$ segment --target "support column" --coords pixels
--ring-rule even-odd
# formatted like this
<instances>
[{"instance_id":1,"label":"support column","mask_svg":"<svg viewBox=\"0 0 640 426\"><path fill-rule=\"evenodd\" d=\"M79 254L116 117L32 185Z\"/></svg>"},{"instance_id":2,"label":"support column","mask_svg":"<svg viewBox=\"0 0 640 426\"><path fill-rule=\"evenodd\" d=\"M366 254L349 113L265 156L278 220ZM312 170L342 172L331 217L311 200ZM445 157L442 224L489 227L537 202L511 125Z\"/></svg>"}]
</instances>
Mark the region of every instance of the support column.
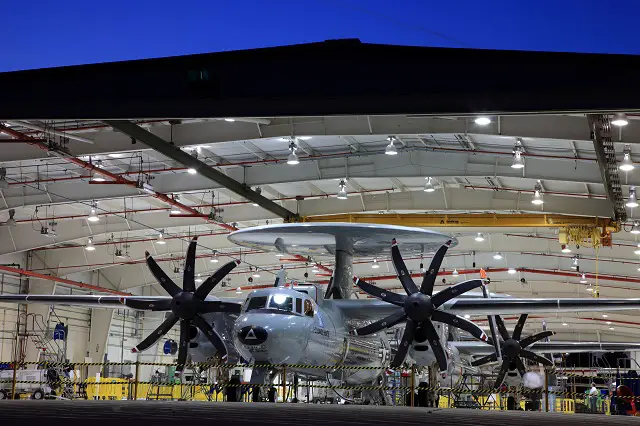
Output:
<instances>
[{"instance_id":1,"label":"support column","mask_svg":"<svg viewBox=\"0 0 640 426\"><path fill-rule=\"evenodd\" d=\"M335 291L339 293L339 298L348 299L351 297L353 286L353 253L352 242L350 239L342 237L338 235L336 239L335 265L334 270L334 279L333 286Z\"/></svg>"}]
</instances>

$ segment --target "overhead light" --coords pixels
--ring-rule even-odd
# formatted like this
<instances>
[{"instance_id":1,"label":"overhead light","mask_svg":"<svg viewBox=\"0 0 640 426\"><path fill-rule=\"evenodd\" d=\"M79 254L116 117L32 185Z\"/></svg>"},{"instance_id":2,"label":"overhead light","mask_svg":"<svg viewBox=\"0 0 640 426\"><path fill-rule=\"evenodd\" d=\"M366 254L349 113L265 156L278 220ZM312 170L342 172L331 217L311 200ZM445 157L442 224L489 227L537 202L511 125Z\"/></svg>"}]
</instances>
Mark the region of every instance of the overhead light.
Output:
<instances>
[{"instance_id":1,"label":"overhead light","mask_svg":"<svg viewBox=\"0 0 640 426\"><path fill-rule=\"evenodd\" d=\"M604 318L608 318L608 314L602 314L603 319Z\"/></svg>"},{"instance_id":2,"label":"overhead light","mask_svg":"<svg viewBox=\"0 0 640 426\"><path fill-rule=\"evenodd\" d=\"M568 323L564 322L561 324L564 326L568 326Z\"/></svg>"},{"instance_id":3,"label":"overhead light","mask_svg":"<svg viewBox=\"0 0 640 426\"><path fill-rule=\"evenodd\" d=\"M567 245L563 244L561 246L561 252L564 253L570 253L572 252L570 248Z\"/></svg>"},{"instance_id":4,"label":"overhead light","mask_svg":"<svg viewBox=\"0 0 640 426\"><path fill-rule=\"evenodd\" d=\"M297 144L292 139L289 146L290 153L287 159L287 164L291 165L295 165L299 164L299 159L295 152L297 148Z\"/></svg>"},{"instance_id":5,"label":"overhead light","mask_svg":"<svg viewBox=\"0 0 640 426\"><path fill-rule=\"evenodd\" d=\"M537 205L542 205L544 202L542 194L542 187L540 183L540 181L539 181L535 184L534 189L534 195L532 200L532 204Z\"/></svg>"},{"instance_id":6,"label":"overhead light","mask_svg":"<svg viewBox=\"0 0 640 426\"><path fill-rule=\"evenodd\" d=\"M94 175L91 180L95 182L104 182L105 180L106 179L99 175Z\"/></svg>"},{"instance_id":7,"label":"overhead light","mask_svg":"<svg viewBox=\"0 0 640 426\"><path fill-rule=\"evenodd\" d=\"M284 255L284 253L280 252L275 253L275 256L278 257L283 257Z\"/></svg>"},{"instance_id":8,"label":"overhead light","mask_svg":"<svg viewBox=\"0 0 640 426\"><path fill-rule=\"evenodd\" d=\"M459 274L456 268L455 267L452 273L452 276L459 276Z\"/></svg>"},{"instance_id":9,"label":"overhead light","mask_svg":"<svg viewBox=\"0 0 640 426\"><path fill-rule=\"evenodd\" d=\"M612 119L611 124L616 126L621 127L628 125L628 121L625 113L616 113L613 120Z\"/></svg>"},{"instance_id":10,"label":"overhead light","mask_svg":"<svg viewBox=\"0 0 640 426\"><path fill-rule=\"evenodd\" d=\"M517 273L517 270L515 268L511 267L509 267L507 272L509 272L507 273L513 275Z\"/></svg>"},{"instance_id":11,"label":"overhead light","mask_svg":"<svg viewBox=\"0 0 640 426\"><path fill-rule=\"evenodd\" d=\"M299 136L296 138L303 140L309 140L313 137L311 136Z\"/></svg>"},{"instance_id":12,"label":"overhead light","mask_svg":"<svg viewBox=\"0 0 640 426\"><path fill-rule=\"evenodd\" d=\"M634 254L639 255L640 255L640 243L638 243L636 250L635 249Z\"/></svg>"},{"instance_id":13,"label":"overhead light","mask_svg":"<svg viewBox=\"0 0 640 426\"><path fill-rule=\"evenodd\" d=\"M162 231L158 236L156 241L154 242L157 244L163 245L167 243L166 242L163 236L163 235Z\"/></svg>"},{"instance_id":14,"label":"overhead light","mask_svg":"<svg viewBox=\"0 0 640 426\"><path fill-rule=\"evenodd\" d=\"M615 328L613 327L608 327L610 328L608 329L613 331Z\"/></svg>"},{"instance_id":15,"label":"overhead light","mask_svg":"<svg viewBox=\"0 0 640 426\"><path fill-rule=\"evenodd\" d=\"M176 207L172 207L172 210L171 208L170 214L181 214L181 211Z\"/></svg>"},{"instance_id":16,"label":"overhead light","mask_svg":"<svg viewBox=\"0 0 640 426\"><path fill-rule=\"evenodd\" d=\"M242 292L242 291L241 287L237 287L235 293L237 294L241 294Z\"/></svg>"},{"instance_id":17,"label":"overhead light","mask_svg":"<svg viewBox=\"0 0 640 426\"><path fill-rule=\"evenodd\" d=\"M491 119L489 117L485 116L478 116L480 117L476 117L474 121L478 125L484 126L489 124L491 123Z\"/></svg>"},{"instance_id":18,"label":"overhead light","mask_svg":"<svg viewBox=\"0 0 640 426\"><path fill-rule=\"evenodd\" d=\"M107 155L111 158L120 158L124 156L124 154L120 153L111 153Z\"/></svg>"},{"instance_id":19,"label":"overhead light","mask_svg":"<svg viewBox=\"0 0 640 426\"><path fill-rule=\"evenodd\" d=\"M629 196L626 203L626 206L632 208L638 207L638 204L636 196L636 187L634 186L630 186L629 191Z\"/></svg>"},{"instance_id":20,"label":"overhead light","mask_svg":"<svg viewBox=\"0 0 640 426\"><path fill-rule=\"evenodd\" d=\"M591 292L595 291L594 290L592 286L591 285L590 283L586 289L586 291Z\"/></svg>"},{"instance_id":21,"label":"overhead light","mask_svg":"<svg viewBox=\"0 0 640 426\"><path fill-rule=\"evenodd\" d=\"M514 147L513 152L513 158L511 167L515 169L519 169L524 168L524 161L522 157L522 147L520 139L518 139Z\"/></svg>"},{"instance_id":22,"label":"overhead light","mask_svg":"<svg viewBox=\"0 0 640 426\"><path fill-rule=\"evenodd\" d=\"M623 159L619 165L619 169L625 171L630 171L634 169L634 164L631 159L630 157L631 151L629 147L627 145L623 151Z\"/></svg>"},{"instance_id":23,"label":"overhead light","mask_svg":"<svg viewBox=\"0 0 640 426\"><path fill-rule=\"evenodd\" d=\"M497 252L493 255L493 259L498 260L504 259L503 258L503 257L501 253Z\"/></svg>"},{"instance_id":24,"label":"overhead light","mask_svg":"<svg viewBox=\"0 0 640 426\"><path fill-rule=\"evenodd\" d=\"M201 279L201 274L197 274L196 279L195 277L195 282L198 283L202 283L203 281L202 277Z\"/></svg>"},{"instance_id":25,"label":"overhead light","mask_svg":"<svg viewBox=\"0 0 640 426\"><path fill-rule=\"evenodd\" d=\"M389 143L386 147L385 152L386 155L397 155L398 153L394 143L395 138L392 136L390 136L386 139L390 142Z\"/></svg>"},{"instance_id":26,"label":"overhead light","mask_svg":"<svg viewBox=\"0 0 640 426\"><path fill-rule=\"evenodd\" d=\"M608 325L611 325L613 323L610 321L606 321L607 326Z\"/></svg>"},{"instance_id":27,"label":"overhead light","mask_svg":"<svg viewBox=\"0 0 640 426\"><path fill-rule=\"evenodd\" d=\"M420 266L420 271L421 273L425 273L426 271L424 267L424 264L421 262L419 266Z\"/></svg>"},{"instance_id":28,"label":"overhead light","mask_svg":"<svg viewBox=\"0 0 640 426\"><path fill-rule=\"evenodd\" d=\"M426 177L427 181L425 185L424 192L426 192L430 193L435 191L435 188L433 184L432 185L431 177Z\"/></svg>"},{"instance_id":29,"label":"overhead light","mask_svg":"<svg viewBox=\"0 0 640 426\"><path fill-rule=\"evenodd\" d=\"M224 121L229 122L234 122L237 121L233 118L225 118Z\"/></svg>"},{"instance_id":30,"label":"overhead light","mask_svg":"<svg viewBox=\"0 0 640 426\"><path fill-rule=\"evenodd\" d=\"M5 223L6 226L14 227L17 226L17 223L14 217L15 215L15 209L11 209L7 212L9 213L9 218Z\"/></svg>"},{"instance_id":31,"label":"overhead light","mask_svg":"<svg viewBox=\"0 0 640 426\"><path fill-rule=\"evenodd\" d=\"M585 284L588 282L585 274L582 274L581 276L580 283Z\"/></svg>"},{"instance_id":32,"label":"overhead light","mask_svg":"<svg viewBox=\"0 0 640 426\"><path fill-rule=\"evenodd\" d=\"M99 220L99 218L96 213L96 208L94 207L92 207L90 211L90 213L87 218L88 221L93 222L98 222Z\"/></svg>"},{"instance_id":33,"label":"overhead light","mask_svg":"<svg viewBox=\"0 0 640 426\"><path fill-rule=\"evenodd\" d=\"M377 261L377 259L374 259L372 263L372 266L370 266L374 269L378 269L380 266Z\"/></svg>"},{"instance_id":34,"label":"overhead light","mask_svg":"<svg viewBox=\"0 0 640 426\"><path fill-rule=\"evenodd\" d=\"M312 272L315 274L319 273L319 270L317 266L318 265L314 265L312 269Z\"/></svg>"},{"instance_id":35,"label":"overhead light","mask_svg":"<svg viewBox=\"0 0 640 426\"><path fill-rule=\"evenodd\" d=\"M475 240L477 242L483 242L485 239L482 233L477 233L477 237L476 235Z\"/></svg>"},{"instance_id":36,"label":"overhead light","mask_svg":"<svg viewBox=\"0 0 640 426\"><path fill-rule=\"evenodd\" d=\"M339 184L339 191L336 196L336 198L343 200L344 200L348 199L348 195L345 188L346 188L346 182L343 180L341 180Z\"/></svg>"},{"instance_id":37,"label":"overhead light","mask_svg":"<svg viewBox=\"0 0 640 426\"><path fill-rule=\"evenodd\" d=\"M93 243L93 239L92 238L88 238L87 244L85 246L85 250L90 251L94 251L95 249L95 247Z\"/></svg>"},{"instance_id":38,"label":"overhead light","mask_svg":"<svg viewBox=\"0 0 640 426\"><path fill-rule=\"evenodd\" d=\"M219 262L218 255L216 251L214 251L212 256L210 260L210 263L217 263Z\"/></svg>"},{"instance_id":39,"label":"overhead light","mask_svg":"<svg viewBox=\"0 0 640 426\"><path fill-rule=\"evenodd\" d=\"M252 277L256 278L260 278L260 275L258 270L256 270L252 275Z\"/></svg>"},{"instance_id":40,"label":"overhead light","mask_svg":"<svg viewBox=\"0 0 640 426\"><path fill-rule=\"evenodd\" d=\"M575 256L572 258L572 262L571 269L578 270L579 266L579 261L577 256Z\"/></svg>"},{"instance_id":41,"label":"overhead light","mask_svg":"<svg viewBox=\"0 0 640 426\"><path fill-rule=\"evenodd\" d=\"M640 225L639 221L635 220L630 231L630 233L635 234L640 234Z\"/></svg>"},{"instance_id":42,"label":"overhead light","mask_svg":"<svg viewBox=\"0 0 640 426\"><path fill-rule=\"evenodd\" d=\"M188 168L187 171L189 174L193 175L197 174L197 170L194 168Z\"/></svg>"}]
</instances>

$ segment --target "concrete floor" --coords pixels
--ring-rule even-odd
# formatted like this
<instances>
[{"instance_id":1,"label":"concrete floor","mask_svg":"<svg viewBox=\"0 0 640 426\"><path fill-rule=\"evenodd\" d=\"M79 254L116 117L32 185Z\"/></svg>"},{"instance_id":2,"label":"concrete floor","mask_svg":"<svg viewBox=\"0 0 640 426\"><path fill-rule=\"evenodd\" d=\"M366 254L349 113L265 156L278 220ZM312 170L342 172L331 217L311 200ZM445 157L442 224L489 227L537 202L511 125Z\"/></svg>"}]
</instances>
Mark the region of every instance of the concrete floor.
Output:
<instances>
[{"instance_id":1,"label":"concrete floor","mask_svg":"<svg viewBox=\"0 0 640 426\"><path fill-rule=\"evenodd\" d=\"M251 424L308 426L355 425L377 426L382 424L405 425L441 425L470 426L480 425L503 426L554 425L619 425L640 424L640 418L617 416L526 412L508 412L453 409L440 409L374 406L295 404L186 402L146 401L7 401L0 402L0 416L2 424L13 425L44 424L53 420L69 425L95 426L105 424L116 426L133 425L177 425L182 426L211 425L247 425Z\"/></svg>"}]
</instances>

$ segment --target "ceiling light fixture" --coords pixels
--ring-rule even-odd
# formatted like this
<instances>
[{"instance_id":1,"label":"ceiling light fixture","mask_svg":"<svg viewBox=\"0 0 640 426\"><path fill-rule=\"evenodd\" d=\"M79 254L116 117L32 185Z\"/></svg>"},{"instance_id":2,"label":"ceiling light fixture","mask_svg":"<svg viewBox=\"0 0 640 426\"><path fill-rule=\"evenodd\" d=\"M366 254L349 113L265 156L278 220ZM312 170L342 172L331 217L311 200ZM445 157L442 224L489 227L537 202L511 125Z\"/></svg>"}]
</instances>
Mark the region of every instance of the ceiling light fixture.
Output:
<instances>
[{"instance_id":1,"label":"ceiling light fixture","mask_svg":"<svg viewBox=\"0 0 640 426\"><path fill-rule=\"evenodd\" d=\"M165 240L162 232L160 232L157 238L156 243L157 244L163 245L167 243L166 242Z\"/></svg>"},{"instance_id":2,"label":"ceiling light fixture","mask_svg":"<svg viewBox=\"0 0 640 426\"><path fill-rule=\"evenodd\" d=\"M509 267L507 272L509 272L507 273L513 275L517 273L517 270L515 268L511 267Z\"/></svg>"},{"instance_id":3,"label":"ceiling light fixture","mask_svg":"<svg viewBox=\"0 0 640 426\"><path fill-rule=\"evenodd\" d=\"M219 262L218 255L216 250L214 250L212 256L210 260L210 263L217 263Z\"/></svg>"},{"instance_id":4,"label":"ceiling light fixture","mask_svg":"<svg viewBox=\"0 0 640 426\"><path fill-rule=\"evenodd\" d=\"M577 255L572 258L572 262L571 269L575 270L579 270L579 262L578 257Z\"/></svg>"},{"instance_id":5,"label":"ceiling light fixture","mask_svg":"<svg viewBox=\"0 0 640 426\"><path fill-rule=\"evenodd\" d=\"M289 146L290 153L287 159L287 164L291 165L295 165L299 164L299 159L295 152L297 148L297 146L294 140L292 139Z\"/></svg>"},{"instance_id":6,"label":"ceiling light fixture","mask_svg":"<svg viewBox=\"0 0 640 426\"><path fill-rule=\"evenodd\" d=\"M586 291L591 292L595 291L594 290L591 284L590 283L586 289Z\"/></svg>"},{"instance_id":7,"label":"ceiling light fixture","mask_svg":"<svg viewBox=\"0 0 640 426\"><path fill-rule=\"evenodd\" d=\"M452 273L452 276L459 276L459 274L456 268L455 267Z\"/></svg>"},{"instance_id":8,"label":"ceiling light fixture","mask_svg":"<svg viewBox=\"0 0 640 426\"><path fill-rule=\"evenodd\" d=\"M88 221L91 222L97 222L100 220L96 213L96 203L94 202L93 201L92 206L90 212L90 213L87 218Z\"/></svg>"},{"instance_id":9,"label":"ceiling light fixture","mask_svg":"<svg viewBox=\"0 0 640 426\"><path fill-rule=\"evenodd\" d=\"M187 171L189 174L193 175L197 174L197 170L194 168L188 168Z\"/></svg>"},{"instance_id":10,"label":"ceiling light fixture","mask_svg":"<svg viewBox=\"0 0 640 426\"><path fill-rule=\"evenodd\" d=\"M346 188L346 183L344 179L340 181L339 186L339 191L336 196L337 199L344 200L348 199L348 195L345 188Z\"/></svg>"},{"instance_id":11,"label":"ceiling light fixture","mask_svg":"<svg viewBox=\"0 0 640 426\"><path fill-rule=\"evenodd\" d=\"M639 221L635 220L630 231L630 233L635 234L640 234L640 225Z\"/></svg>"},{"instance_id":12,"label":"ceiling light fixture","mask_svg":"<svg viewBox=\"0 0 640 426\"><path fill-rule=\"evenodd\" d=\"M96 249L93 243L93 239L91 238L92 237L88 238L87 244L85 246L85 250L88 251L93 251Z\"/></svg>"},{"instance_id":13,"label":"ceiling light fixture","mask_svg":"<svg viewBox=\"0 0 640 426\"><path fill-rule=\"evenodd\" d=\"M475 241L478 242L483 242L485 239L482 233L477 233L476 238L475 236Z\"/></svg>"},{"instance_id":14,"label":"ceiling light fixture","mask_svg":"<svg viewBox=\"0 0 640 426\"><path fill-rule=\"evenodd\" d=\"M99 175L94 174L91 180L94 182L104 182L106 179Z\"/></svg>"},{"instance_id":15,"label":"ceiling light fixture","mask_svg":"<svg viewBox=\"0 0 640 426\"><path fill-rule=\"evenodd\" d=\"M571 253L572 251L567 245L563 244L561 246L561 252L564 253Z\"/></svg>"},{"instance_id":16,"label":"ceiling light fixture","mask_svg":"<svg viewBox=\"0 0 640 426\"><path fill-rule=\"evenodd\" d=\"M603 319L604 318L608 318L608 315L606 314L602 314Z\"/></svg>"},{"instance_id":17,"label":"ceiling light fixture","mask_svg":"<svg viewBox=\"0 0 640 426\"><path fill-rule=\"evenodd\" d=\"M522 155L522 147L521 140L517 139L516 143L513 149L513 158L511 168L518 169L524 168L524 161Z\"/></svg>"},{"instance_id":18,"label":"ceiling light fixture","mask_svg":"<svg viewBox=\"0 0 640 426\"><path fill-rule=\"evenodd\" d=\"M639 255L640 255L640 243L638 243L636 250L635 249L634 254Z\"/></svg>"},{"instance_id":19,"label":"ceiling light fixture","mask_svg":"<svg viewBox=\"0 0 640 426\"><path fill-rule=\"evenodd\" d=\"M503 257L501 253L500 252L496 252L493 256L493 259L498 260L504 259L503 258Z\"/></svg>"},{"instance_id":20,"label":"ceiling light fixture","mask_svg":"<svg viewBox=\"0 0 640 426\"><path fill-rule=\"evenodd\" d=\"M465 319L469 319L472 317L468 314L465 314L464 317Z\"/></svg>"},{"instance_id":21,"label":"ceiling light fixture","mask_svg":"<svg viewBox=\"0 0 640 426\"><path fill-rule=\"evenodd\" d=\"M609 330L613 331L614 329L614 327L609 327Z\"/></svg>"},{"instance_id":22,"label":"ceiling light fixture","mask_svg":"<svg viewBox=\"0 0 640 426\"><path fill-rule=\"evenodd\" d=\"M0 167L0 189L7 189L9 188L9 184L6 179L6 172L7 174L6 168L2 167L1 169Z\"/></svg>"},{"instance_id":23,"label":"ceiling light fixture","mask_svg":"<svg viewBox=\"0 0 640 426\"><path fill-rule=\"evenodd\" d=\"M624 150L623 151L623 158L619 166L619 169L627 172L633 170L634 168L634 164L630 158L631 152L629 145L626 145Z\"/></svg>"},{"instance_id":24,"label":"ceiling light fixture","mask_svg":"<svg viewBox=\"0 0 640 426\"><path fill-rule=\"evenodd\" d=\"M611 325L613 323L610 321L606 321L607 326L608 325Z\"/></svg>"},{"instance_id":25,"label":"ceiling light fixture","mask_svg":"<svg viewBox=\"0 0 640 426\"><path fill-rule=\"evenodd\" d=\"M534 195L532 200L532 204L537 205L542 205L544 202L542 192L542 187L540 181L537 181L537 182L534 187Z\"/></svg>"},{"instance_id":26,"label":"ceiling light fixture","mask_svg":"<svg viewBox=\"0 0 640 426\"><path fill-rule=\"evenodd\" d=\"M613 120L612 119L611 124L616 126L621 127L628 125L628 121L625 113L616 113Z\"/></svg>"},{"instance_id":27,"label":"ceiling light fixture","mask_svg":"<svg viewBox=\"0 0 640 426\"><path fill-rule=\"evenodd\" d=\"M386 147L385 152L386 155L397 155L398 153L394 143L395 138L394 136L390 136L386 139L390 142L389 143Z\"/></svg>"},{"instance_id":28,"label":"ceiling light fixture","mask_svg":"<svg viewBox=\"0 0 640 426\"><path fill-rule=\"evenodd\" d=\"M430 193L435 191L435 188L431 180L433 178L429 177L426 177L427 181L425 185L424 192Z\"/></svg>"},{"instance_id":29,"label":"ceiling light fixture","mask_svg":"<svg viewBox=\"0 0 640 426\"><path fill-rule=\"evenodd\" d=\"M629 189L629 196L626 203L626 206L632 208L638 207L638 204L636 196L636 187L634 186L630 186Z\"/></svg>"},{"instance_id":30,"label":"ceiling light fixture","mask_svg":"<svg viewBox=\"0 0 640 426\"><path fill-rule=\"evenodd\" d=\"M585 274L583 273L581 276L580 283L585 284L588 282Z\"/></svg>"},{"instance_id":31,"label":"ceiling light fixture","mask_svg":"<svg viewBox=\"0 0 640 426\"><path fill-rule=\"evenodd\" d=\"M378 269L380 266L377 261L377 259L374 259L371 266L374 269Z\"/></svg>"},{"instance_id":32,"label":"ceiling light fixture","mask_svg":"<svg viewBox=\"0 0 640 426\"><path fill-rule=\"evenodd\" d=\"M568 323L564 322L561 324L564 326L568 326Z\"/></svg>"},{"instance_id":33,"label":"ceiling light fixture","mask_svg":"<svg viewBox=\"0 0 640 426\"><path fill-rule=\"evenodd\" d=\"M260 274L258 270L256 268L256 270L252 275L252 277L256 278L260 278Z\"/></svg>"},{"instance_id":34,"label":"ceiling light fixture","mask_svg":"<svg viewBox=\"0 0 640 426\"><path fill-rule=\"evenodd\" d=\"M170 209L170 214L175 214L173 215L180 214L181 214L181 211L176 207L172 207L171 211Z\"/></svg>"},{"instance_id":35,"label":"ceiling light fixture","mask_svg":"<svg viewBox=\"0 0 640 426\"><path fill-rule=\"evenodd\" d=\"M284 253L280 252L275 253L275 256L278 257L283 257L284 255Z\"/></svg>"},{"instance_id":36,"label":"ceiling light fixture","mask_svg":"<svg viewBox=\"0 0 640 426\"><path fill-rule=\"evenodd\" d=\"M480 117L476 117L474 121L477 125L483 126L487 125L491 123L491 119L489 117L485 116L478 116Z\"/></svg>"},{"instance_id":37,"label":"ceiling light fixture","mask_svg":"<svg viewBox=\"0 0 640 426\"><path fill-rule=\"evenodd\" d=\"M319 271L318 266L314 264L313 269L312 267L312 272L315 274L319 273Z\"/></svg>"},{"instance_id":38,"label":"ceiling light fixture","mask_svg":"<svg viewBox=\"0 0 640 426\"><path fill-rule=\"evenodd\" d=\"M203 281L202 277L201 279L201 274L197 274L196 279L195 277L195 282L198 283L202 283Z\"/></svg>"},{"instance_id":39,"label":"ceiling light fixture","mask_svg":"<svg viewBox=\"0 0 640 426\"><path fill-rule=\"evenodd\" d=\"M224 121L229 122L234 122L237 121L233 118L225 118Z\"/></svg>"},{"instance_id":40,"label":"ceiling light fixture","mask_svg":"<svg viewBox=\"0 0 640 426\"><path fill-rule=\"evenodd\" d=\"M237 294L241 294L242 292L242 291L241 287L237 287L235 293Z\"/></svg>"}]
</instances>

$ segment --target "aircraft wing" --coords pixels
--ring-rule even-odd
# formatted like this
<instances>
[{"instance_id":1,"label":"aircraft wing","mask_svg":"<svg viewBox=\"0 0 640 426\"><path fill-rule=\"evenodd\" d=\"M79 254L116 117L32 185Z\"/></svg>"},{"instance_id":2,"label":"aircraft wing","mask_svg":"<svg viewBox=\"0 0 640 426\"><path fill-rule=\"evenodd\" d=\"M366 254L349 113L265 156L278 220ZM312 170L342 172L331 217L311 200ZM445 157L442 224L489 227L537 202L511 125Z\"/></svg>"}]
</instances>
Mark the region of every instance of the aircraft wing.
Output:
<instances>
[{"instance_id":1,"label":"aircraft wing","mask_svg":"<svg viewBox=\"0 0 640 426\"><path fill-rule=\"evenodd\" d=\"M444 309L459 315L467 314L472 315L493 315L550 312L606 311L616 311L640 309L640 298L627 299L583 298L515 298L491 299L469 299L457 298L443 304Z\"/></svg>"},{"instance_id":2,"label":"aircraft wing","mask_svg":"<svg viewBox=\"0 0 640 426\"><path fill-rule=\"evenodd\" d=\"M149 306L152 304L158 304L165 303L172 300L172 296L119 296L107 295L103 296L99 295L50 295L28 294L0 294L0 303L15 303L38 304L55 305L78 306L97 308L106 308L121 309L125 308L141 310L150 310L139 308L142 306ZM242 303L241 299L229 299L225 298L221 301L237 303ZM209 296L206 300L221 300L214 297Z\"/></svg>"},{"instance_id":3,"label":"aircraft wing","mask_svg":"<svg viewBox=\"0 0 640 426\"><path fill-rule=\"evenodd\" d=\"M620 342L609 342L605 343L591 342L567 342L555 341L553 342L539 342L535 343L529 347L526 348L536 353L567 353L590 352L608 352L632 350L640 350L640 343ZM461 354L474 355L488 355L494 353L494 347L485 343L473 341L449 341L448 345L457 349Z\"/></svg>"}]
</instances>

